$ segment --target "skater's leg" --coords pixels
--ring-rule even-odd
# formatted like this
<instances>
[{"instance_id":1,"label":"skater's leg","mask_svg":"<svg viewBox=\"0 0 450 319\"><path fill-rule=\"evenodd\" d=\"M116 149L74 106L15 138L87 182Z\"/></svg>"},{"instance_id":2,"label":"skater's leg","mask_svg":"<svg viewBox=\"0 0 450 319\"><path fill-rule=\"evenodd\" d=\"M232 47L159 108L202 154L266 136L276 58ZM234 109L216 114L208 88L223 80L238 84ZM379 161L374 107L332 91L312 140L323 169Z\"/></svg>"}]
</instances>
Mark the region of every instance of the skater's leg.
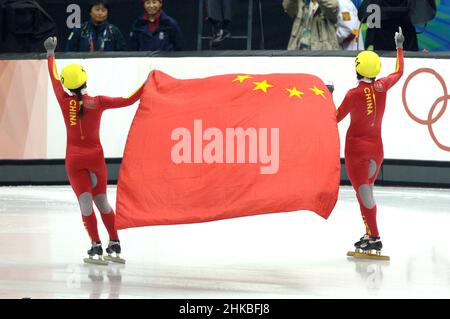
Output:
<instances>
[{"instance_id":1,"label":"skater's leg","mask_svg":"<svg viewBox=\"0 0 450 319\"><path fill-rule=\"evenodd\" d=\"M91 175L95 177L97 183L93 188L93 199L96 206L100 212L101 217L104 224L108 232L110 239L115 241L119 240L117 230L115 224L115 214L107 198L107 174L106 165L103 159L102 161L95 170L91 172Z\"/></svg>"},{"instance_id":2,"label":"skater's leg","mask_svg":"<svg viewBox=\"0 0 450 319\"><path fill-rule=\"evenodd\" d=\"M93 210L92 199L92 193L86 192L80 195L79 199L79 203L82 215L83 222L91 240L96 242L100 240L98 233L97 222L95 214Z\"/></svg>"},{"instance_id":3,"label":"skater's leg","mask_svg":"<svg viewBox=\"0 0 450 319\"><path fill-rule=\"evenodd\" d=\"M373 193L373 185L377 177L381 164L381 159L370 159L368 162L368 179L362 184L358 185L358 198L360 205L361 211L365 221L368 227L367 227L370 232L366 233L372 237L379 237L379 232L378 230L376 217L377 213L377 208Z\"/></svg>"},{"instance_id":4,"label":"skater's leg","mask_svg":"<svg viewBox=\"0 0 450 319\"><path fill-rule=\"evenodd\" d=\"M366 233L370 236L377 237L379 236L376 218L377 208L373 196L370 180L378 170L373 168L373 163L369 160L363 160L355 159L351 158L346 158L346 163L347 171L353 187L355 189L363 220L366 227ZM371 172L373 176L369 176Z\"/></svg>"},{"instance_id":5,"label":"skater's leg","mask_svg":"<svg viewBox=\"0 0 450 319\"><path fill-rule=\"evenodd\" d=\"M98 233L96 216L93 210L93 201L91 185L91 180L88 171L84 169L76 169L70 165L70 161L66 161L69 165L67 165L67 172L71 186L75 193L79 204L83 222L91 241L100 241Z\"/></svg>"},{"instance_id":6,"label":"skater's leg","mask_svg":"<svg viewBox=\"0 0 450 319\"><path fill-rule=\"evenodd\" d=\"M91 240L92 247L87 252L90 258L85 258L83 262L103 265L107 265L108 263L102 259L103 252L100 239L98 233L96 217L93 208L93 201L91 179L89 172L86 168L85 158L78 158L68 157L66 160L66 169L69 180L73 190L75 193L79 203L83 222ZM94 259L93 256L98 256L98 259Z\"/></svg>"},{"instance_id":7,"label":"skater's leg","mask_svg":"<svg viewBox=\"0 0 450 319\"><path fill-rule=\"evenodd\" d=\"M96 165L92 165L90 173L92 180L96 180L96 185L92 184L93 200L100 213L102 220L108 232L110 240L106 249L108 256L104 256L105 260L120 263L125 263L124 259L120 258L121 248L119 238L115 224L115 214L107 198L107 171L105 162L103 157L99 157L95 162ZM116 254L116 257L111 256L112 252Z\"/></svg>"},{"instance_id":8,"label":"skater's leg","mask_svg":"<svg viewBox=\"0 0 450 319\"><path fill-rule=\"evenodd\" d=\"M376 179L381 165L377 165L377 161L374 159L370 159L369 162L369 183L372 185Z\"/></svg>"},{"instance_id":9,"label":"skater's leg","mask_svg":"<svg viewBox=\"0 0 450 319\"><path fill-rule=\"evenodd\" d=\"M357 194L358 201L360 206L362 217L366 227L366 234L372 237L379 237L379 233L378 230L376 217L377 213L377 207L375 203L371 194L371 188L366 184L362 184L364 185L360 185L359 190Z\"/></svg>"},{"instance_id":10,"label":"skater's leg","mask_svg":"<svg viewBox=\"0 0 450 319\"><path fill-rule=\"evenodd\" d=\"M357 191L357 196L363 218L366 225L367 233L370 236L377 237L379 236L376 218L377 209L375 201L373 195L373 191L372 180L375 180L378 169L376 161L372 159L366 162L368 167L366 171L365 165L362 165L360 169L363 173L365 170L368 174L366 179L360 181Z\"/></svg>"},{"instance_id":11,"label":"skater's leg","mask_svg":"<svg viewBox=\"0 0 450 319\"><path fill-rule=\"evenodd\" d=\"M110 240L118 240L119 238L115 224L115 214L108 201L107 198L106 194L99 194L94 197L95 204L101 213L101 217L104 224L108 232Z\"/></svg>"}]
</instances>

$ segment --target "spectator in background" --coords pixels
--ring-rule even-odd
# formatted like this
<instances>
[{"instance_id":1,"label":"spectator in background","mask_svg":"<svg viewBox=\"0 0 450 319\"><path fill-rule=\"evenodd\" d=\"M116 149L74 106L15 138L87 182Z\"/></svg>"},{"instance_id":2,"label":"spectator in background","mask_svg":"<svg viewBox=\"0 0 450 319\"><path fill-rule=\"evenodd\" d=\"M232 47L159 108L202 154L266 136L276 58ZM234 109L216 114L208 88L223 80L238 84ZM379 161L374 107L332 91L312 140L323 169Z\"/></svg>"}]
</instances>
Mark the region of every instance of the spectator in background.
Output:
<instances>
[{"instance_id":1,"label":"spectator in background","mask_svg":"<svg viewBox=\"0 0 450 319\"><path fill-rule=\"evenodd\" d=\"M108 22L109 6L107 0L95 0L90 3L89 10L91 20L82 24L80 28L74 28L68 38L65 51L85 52L104 51L122 51L126 50L126 44L123 36L120 30L115 26Z\"/></svg>"},{"instance_id":2,"label":"spectator in background","mask_svg":"<svg viewBox=\"0 0 450 319\"><path fill-rule=\"evenodd\" d=\"M134 22L130 35L132 43L132 50L137 51L178 51L182 50L182 35L178 23L171 17L166 14L162 9L162 0L143 0L144 10L144 14Z\"/></svg>"},{"instance_id":3,"label":"spectator in background","mask_svg":"<svg viewBox=\"0 0 450 319\"><path fill-rule=\"evenodd\" d=\"M338 50L339 46L336 33L336 25L338 17L338 13L339 7L338 0L283 0L283 6L286 13L294 19L291 35L288 46L288 50Z\"/></svg>"},{"instance_id":4,"label":"spectator in background","mask_svg":"<svg viewBox=\"0 0 450 319\"><path fill-rule=\"evenodd\" d=\"M337 29L337 33L338 41L342 49L347 50L364 50L364 45L361 34L360 29L361 24L358 18L358 11L357 9L351 0L338 0L339 4L339 9Z\"/></svg>"},{"instance_id":5,"label":"spectator in background","mask_svg":"<svg viewBox=\"0 0 450 319\"><path fill-rule=\"evenodd\" d=\"M230 37L230 32L228 28L230 23L232 19L232 0L207 0L206 5L207 19L213 28L213 36L211 42L211 47L216 47L222 43L226 38Z\"/></svg>"},{"instance_id":6,"label":"spectator in background","mask_svg":"<svg viewBox=\"0 0 450 319\"><path fill-rule=\"evenodd\" d=\"M380 6L381 10L381 15L380 28L372 27L368 26L365 42L365 47L369 49L378 50L394 51L397 49L391 39L393 34L397 31L400 25L405 37L404 50L407 51L418 51L418 41L415 27L412 23L409 14L409 0L363 0L358 10L358 17L362 23L366 22L368 17L372 14L372 11L367 12L367 7L372 4Z\"/></svg>"},{"instance_id":7,"label":"spectator in background","mask_svg":"<svg viewBox=\"0 0 450 319\"><path fill-rule=\"evenodd\" d=\"M41 7L37 1L31 0L0 0L0 53L7 52L43 52L43 44L47 37L56 34L56 24L50 15Z\"/></svg>"}]
</instances>

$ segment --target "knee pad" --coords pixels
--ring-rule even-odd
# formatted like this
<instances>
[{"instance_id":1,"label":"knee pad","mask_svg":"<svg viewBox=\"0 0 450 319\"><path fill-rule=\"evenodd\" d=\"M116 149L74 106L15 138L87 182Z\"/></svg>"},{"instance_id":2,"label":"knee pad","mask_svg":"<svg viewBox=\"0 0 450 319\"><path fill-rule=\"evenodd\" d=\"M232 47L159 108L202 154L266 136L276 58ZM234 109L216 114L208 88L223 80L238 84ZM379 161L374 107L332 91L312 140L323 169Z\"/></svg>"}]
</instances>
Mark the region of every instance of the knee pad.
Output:
<instances>
[{"instance_id":1,"label":"knee pad","mask_svg":"<svg viewBox=\"0 0 450 319\"><path fill-rule=\"evenodd\" d=\"M90 171L89 170L89 174L91 182L91 187L94 188L95 188L97 184L97 179L98 181L96 174Z\"/></svg>"},{"instance_id":2,"label":"knee pad","mask_svg":"<svg viewBox=\"0 0 450 319\"><path fill-rule=\"evenodd\" d=\"M92 200L92 196L90 193L86 192L80 195L78 201L79 199L79 203L82 215L85 216L89 216L92 214L93 210Z\"/></svg>"},{"instance_id":3,"label":"knee pad","mask_svg":"<svg viewBox=\"0 0 450 319\"><path fill-rule=\"evenodd\" d=\"M101 213L106 214L110 213L112 210L112 209L107 199L107 198L106 194L99 194L94 197L94 200L95 204L100 211Z\"/></svg>"},{"instance_id":4,"label":"knee pad","mask_svg":"<svg viewBox=\"0 0 450 319\"><path fill-rule=\"evenodd\" d=\"M372 209L376 204L373 197L373 192L371 186L370 186L366 184L361 184L358 189L358 193L365 208L370 209Z\"/></svg>"},{"instance_id":5,"label":"knee pad","mask_svg":"<svg viewBox=\"0 0 450 319\"><path fill-rule=\"evenodd\" d=\"M375 161L374 160L370 160L369 163L369 177L368 177L369 179L373 177L376 172L377 168L377 165Z\"/></svg>"}]
</instances>

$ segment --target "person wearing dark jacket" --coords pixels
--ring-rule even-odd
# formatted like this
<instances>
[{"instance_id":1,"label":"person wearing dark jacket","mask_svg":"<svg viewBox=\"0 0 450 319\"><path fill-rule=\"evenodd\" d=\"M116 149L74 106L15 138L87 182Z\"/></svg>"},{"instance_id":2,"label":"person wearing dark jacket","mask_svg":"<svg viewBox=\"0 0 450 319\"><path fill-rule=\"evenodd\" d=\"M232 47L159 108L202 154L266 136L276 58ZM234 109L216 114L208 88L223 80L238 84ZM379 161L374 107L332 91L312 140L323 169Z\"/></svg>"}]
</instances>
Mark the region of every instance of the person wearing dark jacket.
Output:
<instances>
[{"instance_id":1,"label":"person wearing dark jacket","mask_svg":"<svg viewBox=\"0 0 450 319\"><path fill-rule=\"evenodd\" d=\"M162 0L143 0L144 8L145 10L143 15L134 22L130 35L131 41L131 49L135 51L178 51L182 50L182 33L176 20L166 14L162 9Z\"/></svg>"},{"instance_id":2,"label":"person wearing dark jacket","mask_svg":"<svg viewBox=\"0 0 450 319\"><path fill-rule=\"evenodd\" d=\"M363 0L358 10L358 17L363 24L373 12L367 8L370 4L378 5L381 9L381 15L380 28L368 26L365 42L365 47L371 49L376 50L395 51L396 49L395 44L391 41L392 35L397 31L400 25L405 37L404 50L407 51L417 51L419 50L416 30L409 15L409 0Z\"/></svg>"},{"instance_id":3,"label":"person wearing dark jacket","mask_svg":"<svg viewBox=\"0 0 450 319\"><path fill-rule=\"evenodd\" d=\"M66 46L65 51L85 52L104 51L122 51L126 50L126 44L123 35L119 29L108 21L109 6L107 0L95 0L90 3L89 9L91 20L82 24L80 28L74 28L70 34Z\"/></svg>"}]
</instances>

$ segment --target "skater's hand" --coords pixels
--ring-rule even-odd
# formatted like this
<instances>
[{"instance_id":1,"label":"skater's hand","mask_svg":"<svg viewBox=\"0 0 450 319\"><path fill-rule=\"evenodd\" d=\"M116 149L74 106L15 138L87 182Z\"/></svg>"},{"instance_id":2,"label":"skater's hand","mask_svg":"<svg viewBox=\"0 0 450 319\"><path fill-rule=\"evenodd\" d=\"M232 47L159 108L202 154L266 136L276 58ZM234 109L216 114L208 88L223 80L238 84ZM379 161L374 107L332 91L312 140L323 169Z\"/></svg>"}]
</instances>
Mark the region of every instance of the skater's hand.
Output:
<instances>
[{"instance_id":1,"label":"skater's hand","mask_svg":"<svg viewBox=\"0 0 450 319\"><path fill-rule=\"evenodd\" d=\"M327 82L326 85L331 94L333 94L334 90L334 86L333 82L329 81L331 82Z\"/></svg>"},{"instance_id":2,"label":"skater's hand","mask_svg":"<svg viewBox=\"0 0 450 319\"><path fill-rule=\"evenodd\" d=\"M50 37L46 39L44 43L44 46L47 52L47 57L54 55L54 50L56 49L57 43L57 38L55 37Z\"/></svg>"},{"instance_id":3,"label":"skater's hand","mask_svg":"<svg viewBox=\"0 0 450 319\"><path fill-rule=\"evenodd\" d=\"M396 32L394 38L395 40L396 48L402 48L403 50L403 45L405 38L402 32L402 30L400 26L399 28L399 32Z\"/></svg>"}]
</instances>

